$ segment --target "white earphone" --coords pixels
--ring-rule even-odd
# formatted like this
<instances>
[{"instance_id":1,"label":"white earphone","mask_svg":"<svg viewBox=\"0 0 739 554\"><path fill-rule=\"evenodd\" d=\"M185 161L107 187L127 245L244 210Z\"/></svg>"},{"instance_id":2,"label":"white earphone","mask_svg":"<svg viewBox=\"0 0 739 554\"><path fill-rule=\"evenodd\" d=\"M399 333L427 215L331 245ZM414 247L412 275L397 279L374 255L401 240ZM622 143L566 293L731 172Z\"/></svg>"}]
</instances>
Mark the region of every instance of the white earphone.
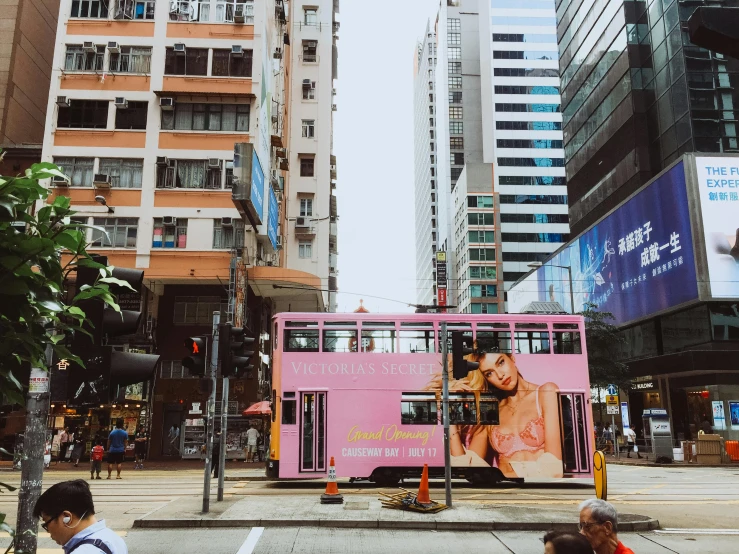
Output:
<instances>
[{"instance_id":1,"label":"white earphone","mask_svg":"<svg viewBox=\"0 0 739 554\"><path fill-rule=\"evenodd\" d=\"M68 524L71 522L71 518L70 516L66 516L62 518L62 520L63 524L67 525Z\"/></svg>"},{"instance_id":2,"label":"white earphone","mask_svg":"<svg viewBox=\"0 0 739 554\"><path fill-rule=\"evenodd\" d=\"M71 529L78 527L88 512L86 510L81 517L80 517L78 522L73 526L68 526L71 521L71 516L64 516L62 519L63 524L67 527Z\"/></svg>"}]
</instances>

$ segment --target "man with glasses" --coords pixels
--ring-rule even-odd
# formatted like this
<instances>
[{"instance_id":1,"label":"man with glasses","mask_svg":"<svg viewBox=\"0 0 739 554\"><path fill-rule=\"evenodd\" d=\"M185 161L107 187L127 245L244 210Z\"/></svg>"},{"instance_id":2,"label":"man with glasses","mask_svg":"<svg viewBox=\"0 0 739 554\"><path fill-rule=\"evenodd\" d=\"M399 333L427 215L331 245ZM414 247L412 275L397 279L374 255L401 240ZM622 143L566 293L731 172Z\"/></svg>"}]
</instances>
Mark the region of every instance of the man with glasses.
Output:
<instances>
[{"instance_id":1,"label":"man with glasses","mask_svg":"<svg viewBox=\"0 0 739 554\"><path fill-rule=\"evenodd\" d=\"M579 509L580 514L578 527L581 534L586 537L596 554L634 554L632 550L623 545L618 539L617 534L618 518L616 508L611 504L601 499L589 499L580 504Z\"/></svg>"},{"instance_id":2,"label":"man with glasses","mask_svg":"<svg viewBox=\"0 0 739 554\"><path fill-rule=\"evenodd\" d=\"M88 485L83 479L56 483L40 496L34 508L34 516L42 520L41 526L57 544L62 545L65 554L101 554L128 554L127 548L122 538L106 527L105 520L96 520L92 496Z\"/></svg>"}]
</instances>

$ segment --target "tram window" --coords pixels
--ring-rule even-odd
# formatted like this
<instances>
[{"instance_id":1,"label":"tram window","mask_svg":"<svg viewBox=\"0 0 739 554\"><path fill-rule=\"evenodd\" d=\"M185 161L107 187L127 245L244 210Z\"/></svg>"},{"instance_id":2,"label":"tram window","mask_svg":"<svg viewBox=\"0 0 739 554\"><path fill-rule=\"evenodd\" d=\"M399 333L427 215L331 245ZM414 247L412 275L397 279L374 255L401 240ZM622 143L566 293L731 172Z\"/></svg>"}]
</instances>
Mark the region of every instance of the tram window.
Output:
<instances>
[{"instance_id":1,"label":"tram window","mask_svg":"<svg viewBox=\"0 0 739 554\"><path fill-rule=\"evenodd\" d=\"M437 407L437 403L435 399L431 400L408 400L404 399L401 403L401 424L426 425L436 425L438 422Z\"/></svg>"},{"instance_id":2,"label":"tram window","mask_svg":"<svg viewBox=\"0 0 739 554\"><path fill-rule=\"evenodd\" d=\"M462 332L464 344L469 345L473 344L473 334L471 329L462 329L458 328L459 324L455 324L455 328L448 328L448 333L447 337L448 341L447 350L451 355L452 349L452 331L458 331ZM439 353L441 353L442 349L441 332L438 332L438 341L437 348Z\"/></svg>"},{"instance_id":3,"label":"tram window","mask_svg":"<svg viewBox=\"0 0 739 554\"><path fill-rule=\"evenodd\" d=\"M553 333L554 343L554 354L582 354L581 337L579 331L561 331L555 329Z\"/></svg>"},{"instance_id":4,"label":"tram window","mask_svg":"<svg viewBox=\"0 0 739 554\"><path fill-rule=\"evenodd\" d=\"M491 394L485 393L481 393L479 402L480 408L480 424L487 425L499 425L499 405L497 397Z\"/></svg>"},{"instance_id":5,"label":"tram window","mask_svg":"<svg viewBox=\"0 0 739 554\"><path fill-rule=\"evenodd\" d=\"M318 327L318 322L314 321L310 322L302 321L286 321L284 325L285 327L304 328Z\"/></svg>"},{"instance_id":6,"label":"tram window","mask_svg":"<svg viewBox=\"0 0 739 554\"><path fill-rule=\"evenodd\" d=\"M516 349L514 353L521 354L550 354L550 339L546 324L527 324L516 324L516 330L514 336Z\"/></svg>"},{"instance_id":7,"label":"tram window","mask_svg":"<svg viewBox=\"0 0 739 554\"><path fill-rule=\"evenodd\" d=\"M287 425L292 425L296 424L296 400L290 400L282 399L282 418L281 423Z\"/></svg>"},{"instance_id":8,"label":"tram window","mask_svg":"<svg viewBox=\"0 0 739 554\"><path fill-rule=\"evenodd\" d=\"M476 338L476 349L481 352L486 353L511 353L511 335L510 331L480 331L478 330Z\"/></svg>"},{"instance_id":9,"label":"tram window","mask_svg":"<svg viewBox=\"0 0 739 554\"><path fill-rule=\"evenodd\" d=\"M400 353L434 353L434 338L433 331L427 330L399 330Z\"/></svg>"},{"instance_id":10,"label":"tram window","mask_svg":"<svg viewBox=\"0 0 739 554\"><path fill-rule=\"evenodd\" d=\"M395 353L395 330L381 329L383 330L362 330L361 352L366 353Z\"/></svg>"},{"instance_id":11,"label":"tram window","mask_svg":"<svg viewBox=\"0 0 739 554\"><path fill-rule=\"evenodd\" d=\"M285 330L284 351L287 352L299 352L303 351L314 352L319 352L319 339L318 330Z\"/></svg>"},{"instance_id":12,"label":"tram window","mask_svg":"<svg viewBox=\"0 0 739 554\"><path fill-rule=\"evenodd\" d=\"M475 398L473 394L450 394L449 407L449 416L451 424L458 424L473 425L477 424L477 411L475 402Z\"/></svg>"},{"instance_id":13,"label":"tram window","mask_svg":"<svg viewBox=\"0 0 739 554\"><path fill-rule=\"evenodd\" d=\"M340 352L344 353L353 352L357 352L357 331L354 329L348 329L344 330L323 330L323 352Z\"/></svg>"}]
</instances>

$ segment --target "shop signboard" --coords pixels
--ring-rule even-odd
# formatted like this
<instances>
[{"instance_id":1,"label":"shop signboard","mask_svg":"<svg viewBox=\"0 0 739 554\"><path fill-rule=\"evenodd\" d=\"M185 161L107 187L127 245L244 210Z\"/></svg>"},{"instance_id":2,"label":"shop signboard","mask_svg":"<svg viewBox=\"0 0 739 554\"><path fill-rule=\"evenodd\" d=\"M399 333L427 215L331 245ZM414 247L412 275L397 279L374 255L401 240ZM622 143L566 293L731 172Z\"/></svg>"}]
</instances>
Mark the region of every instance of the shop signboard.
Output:
<instances>
[{"instance_id":1,"label":"shop signboard","mask_svg":"<svg viewBox=\"0 0 739 554\"><path fill-rule=\"evenodd\" d=\"M712 298L739 298L739 218L739 157L696 157L696 166L706 252L711 294Z\"/></svg>"},{"instance_id":2,"label":"shop signboard","mask_svg":"<svg viewBox=\"0 0 739 554\"><path fill-rule=\"evenodd\" d=\"M682 160L664 173L558 252L541 267L511 289L508 296L510 312L517 313L530 301L555 301L570 307L569 284L573 282L575 311L580 311L589 303L597 305L599 311L610 312L614 315L614 324L622 325L697 299L698 291L684 165ZM572 275L571 281L568 274L570 268Z\"/></svg>"},{"instance_id":3,"label":"shop signboard","mask_svg":"<svg viewBox=\"0 0 739 554\"><path fill-rule=\"evenodd\" d=\"M714 430L718 431L722 431L726 430L726 425L724 408L723 401L712 401L713 422L713 426Z\"/></svg>"}]
</instances>

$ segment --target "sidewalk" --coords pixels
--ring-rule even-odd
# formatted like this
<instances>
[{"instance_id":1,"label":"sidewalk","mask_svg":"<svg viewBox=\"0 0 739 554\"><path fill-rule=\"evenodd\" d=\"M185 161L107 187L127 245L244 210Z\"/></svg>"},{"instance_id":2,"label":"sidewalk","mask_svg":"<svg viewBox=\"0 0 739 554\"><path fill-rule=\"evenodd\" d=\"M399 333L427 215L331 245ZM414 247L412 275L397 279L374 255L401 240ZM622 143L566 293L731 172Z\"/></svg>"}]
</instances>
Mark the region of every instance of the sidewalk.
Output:
<instances>
[{"instance_id":1,"label":"sidewalk","mask_svg":"<svg viewBox=\"0 0 739 554\"><path fill-rule=\"evenodd\" d=\"M320 494L281 496L251 496L244 498L232 493L221 502L211 502L211 513L201 514L202 501L200 497L180 498L135 520L133 528L224 528L255 527L304 527L410 529L472 531L514 530L519 531L544 531L555 529L575 531L578 519L577 504L555 508L541 508L534 510L525 507L455 500L454 507L435 514L424 514L383 508L379 500L362 497L352 498L351 493L345 494L343 505L320 505ZM626 532L659 529L659 522L646 516L619 513L619 530ZM436 501L443 501L443 490L441 494L431 494Z\"/></svg>"}]
</instances>

